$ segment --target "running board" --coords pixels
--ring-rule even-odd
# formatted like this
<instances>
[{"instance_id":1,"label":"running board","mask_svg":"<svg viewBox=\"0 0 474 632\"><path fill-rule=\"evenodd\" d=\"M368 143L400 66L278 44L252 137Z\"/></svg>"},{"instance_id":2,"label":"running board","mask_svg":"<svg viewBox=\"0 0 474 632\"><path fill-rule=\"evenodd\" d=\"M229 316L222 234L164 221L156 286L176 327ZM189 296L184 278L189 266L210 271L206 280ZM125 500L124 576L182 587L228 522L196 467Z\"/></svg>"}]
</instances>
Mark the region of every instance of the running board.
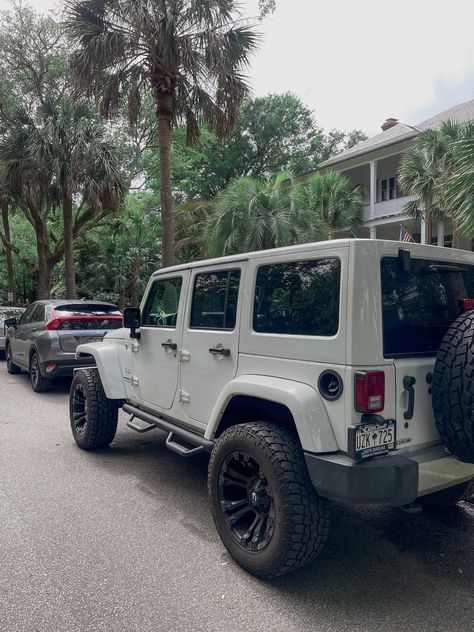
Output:
<instances>
[{"instance_id":1,"label":"running board","mask_svg":"<svg viewBox=\"0 0 474 632\"><path fill-rule=\"evenodd\" d=\"M156 428L169 432L166 442L167 447L181 456L185 457L189 457L203 451L211 453L214 443L197 434L193 433L170 422L129 404L124 404L122 410L131 415L126 426L139 433L144 433ZM135 418L142 420L147 425L143 426L136 423ZM187 447L178 442L180 440L194 447Z\"/></svg>"}]
</instances>

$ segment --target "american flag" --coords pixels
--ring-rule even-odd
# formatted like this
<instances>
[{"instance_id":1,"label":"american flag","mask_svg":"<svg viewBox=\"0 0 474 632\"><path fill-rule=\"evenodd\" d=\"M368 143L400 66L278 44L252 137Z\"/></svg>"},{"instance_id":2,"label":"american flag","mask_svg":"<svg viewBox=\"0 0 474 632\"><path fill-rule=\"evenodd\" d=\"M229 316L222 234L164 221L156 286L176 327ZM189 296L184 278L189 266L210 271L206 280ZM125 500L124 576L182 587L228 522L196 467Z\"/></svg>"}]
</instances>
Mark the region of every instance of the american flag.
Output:
<instances>
[{"instance_id":1,"label":"american flag","mask_svg":"<svg viewBox=\"0 0 474 632\"><path fill-rule=\"evenodd\" d=\"M400 232L399 241L404 242L408 242L415 243L415 241L409 232L405 230L403 226L400 226Z\"/></svg>"}]
</instances>

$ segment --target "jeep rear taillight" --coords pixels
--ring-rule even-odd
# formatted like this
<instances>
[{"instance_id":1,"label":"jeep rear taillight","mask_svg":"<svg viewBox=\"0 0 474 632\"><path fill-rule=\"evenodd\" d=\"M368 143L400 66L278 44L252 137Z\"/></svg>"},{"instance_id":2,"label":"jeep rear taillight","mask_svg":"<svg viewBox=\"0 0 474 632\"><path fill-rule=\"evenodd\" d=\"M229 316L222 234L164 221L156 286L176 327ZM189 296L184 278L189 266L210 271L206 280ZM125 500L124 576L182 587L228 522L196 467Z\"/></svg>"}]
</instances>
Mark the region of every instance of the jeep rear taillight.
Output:
<instances>
[{"instance_id":1,"label":"jeep rear taillight","mask_svg":"<svg viewBox=\"0 0 474 632\"><path fill-rule=\"evenodd\" d=\"M355 377L355 410L362 413L376 413L381 412L384 408L385 382L385 375L383 371L373 371L369 372L356 372Z\"/></svg>"}]
</instances>

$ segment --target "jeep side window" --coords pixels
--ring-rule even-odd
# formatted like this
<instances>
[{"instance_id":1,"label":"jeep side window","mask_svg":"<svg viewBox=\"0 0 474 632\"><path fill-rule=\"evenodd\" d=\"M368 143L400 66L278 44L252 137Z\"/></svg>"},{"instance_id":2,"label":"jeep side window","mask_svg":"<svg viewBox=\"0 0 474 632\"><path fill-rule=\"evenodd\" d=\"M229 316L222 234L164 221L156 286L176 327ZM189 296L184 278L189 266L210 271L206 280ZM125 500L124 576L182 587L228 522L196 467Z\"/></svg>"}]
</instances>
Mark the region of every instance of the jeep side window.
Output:
<instances>
[{"instance_id":1,"label":"jeep side window","mask_svg":"<svg viewBox=\"0 0 474 632\"><path fill-rule=\"evenodd\" d=\"M175 277L155 280L149 293L142 315L142 325L152 327L167 327L172 328L176 327L177 315L182 282L182 277Z\"/></svg>"},{"instance_id":2,"label":"jeep side window","mask_svg":"<svg viewBox=\"0 0 474 632\"><path fill-rule=\"evenodd\" d=\"M239 269L221 271L196 274L194 286L192 303L190 329L222 329L231 330L235 328L240 275Z\"/></svg>"},{"instance_id":3,"label":"jeep side window","mask_svg":"<svg viewBox=\"0 0 474 632\"><path fill-rule=\"evenodd\" d=\"M339 311L341 264L337 257L311 260L287 262L261 266L257 273L253 319L254 332L312 336L335 336L339 328Z\"/></svg>"}]
</instances>

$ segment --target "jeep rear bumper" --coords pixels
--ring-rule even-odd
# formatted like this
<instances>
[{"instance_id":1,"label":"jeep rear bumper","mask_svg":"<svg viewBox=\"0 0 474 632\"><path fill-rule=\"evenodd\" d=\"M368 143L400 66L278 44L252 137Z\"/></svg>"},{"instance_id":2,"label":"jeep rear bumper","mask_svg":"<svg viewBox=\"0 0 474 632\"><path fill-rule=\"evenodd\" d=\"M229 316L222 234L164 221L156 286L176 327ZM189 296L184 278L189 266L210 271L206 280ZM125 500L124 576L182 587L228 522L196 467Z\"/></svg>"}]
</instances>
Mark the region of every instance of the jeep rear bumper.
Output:
<instances>
[{"instance_id":1,"label":"jeep rear bumper","mask_svg":"<svg viewBox=\"0 0 474 632\"><path fill-rule=\"evenodd\" d=\"M305 459L313 485L321 496L356 504L381 504L395 506L401 506L412 502L418 497L470 480L474 475L474 465L462 462L447 454L443 446L436 446L403 455L395 454L373 458L366 461L356 461L342 453L319 455L305 453Z\"/></svg>"}]
</instances>

